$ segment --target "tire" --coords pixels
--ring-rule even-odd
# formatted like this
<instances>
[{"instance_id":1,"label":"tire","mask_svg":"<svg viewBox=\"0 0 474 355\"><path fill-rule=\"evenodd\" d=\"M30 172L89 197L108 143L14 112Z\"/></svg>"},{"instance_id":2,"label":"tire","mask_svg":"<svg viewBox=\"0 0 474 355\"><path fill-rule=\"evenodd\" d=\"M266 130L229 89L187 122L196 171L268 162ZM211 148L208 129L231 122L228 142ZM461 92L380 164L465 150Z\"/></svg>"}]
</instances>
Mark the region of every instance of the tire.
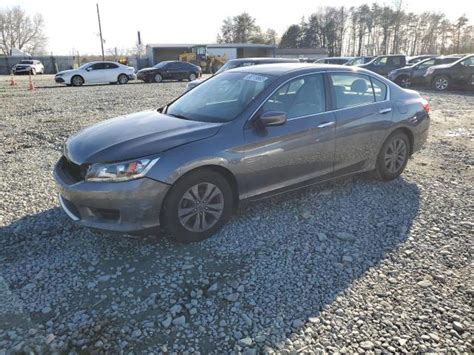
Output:
<instances>
[{"instance_id":1,"label":"tire","mask_svg":"<svg viewBox=\"0 0 474 355\"><path fill-rule=\"evenodd\" d=\"M129 80L128 76L124 74L120 74L118 77L117 83L120 84L127 84Z\"/></svg>"},{"instance_id":2,"label":"tire","mask_svg":"<svg viewBox=\"0 0 474 355\"><path fill-rule=\"evenodd\" d=\"M389 181L394 179L401 175L407 164L410 154L410 143L406 134L402 132L398 131L389 136L384 143L377 157L375 173L376 177L381 180Z\"/></svg>"},{"instance_id":3,"label":"tire","mask_svg":"<svg viewBox=\"0 0 474 355\"><path fill-rule=\"evenodd\" d=\"M450 82L450 78L445 75L441 75L437 76L433 79L432 84L433 89L437 90L438 91L445 91L449 88Z\"/></svg>"},{"instance_id":4,"label":"tire","mask_svg":"<svg viewBox=\"0 0 474 355\"><path fill-rule=\"evenodd\" d=\"M162 82L163 78L161 74L156 74L153 79L154 79L154 82L158 83Z\"/></svg>"},{"instance_id":5,"label":"tire","mask_svg":"<svg viewBox=\"0 0 474 355\"><path fill-rule=\"evenodd\" d=\"M409 77L405 75L398 78L397 78L396 82L399 86L403 88L407 88L411 86L411 81Z\"/></svg>"},{"instance_id":6,"label":"tire","mask_svg":"<svg viewBox=\"0 0 474 355\"><path fill-rule=\"evenodd\" d=\"M195 73L190 73L188 77L188 81L191 81L189 82L196 80L197 77Z\"/></svg>"},{"instance_id":7,"label":"tire","mask_svg":"<svg viewBox=\"0 0 474 355\"><path fill-rule=\"evenodd\" d=\"M35 76L36 75L36 71L33 67L30 71L31 75Z\"/></svg>"},{"instance_id":8,"label":"tire","mask_svg":"<svg viewBox=\"0 0 474 355\"><path fill-rule=\"evenodd\" d=\"M84 84L84 80L81 76L77 75L76 75L71 78L71 82L72 86L82 86Z\"/></svg>"},{"instance_id":9,"label":"tire","mask_svg":"<svg viewBox=\"0 0 474 355\"><path fill-rule=\"evenodd\" d=\"M171 188L164 202L161 217L161 224L174 240L180 243L188 243L201 241L208 238L218 231L228 220L232 214L233 204L233 195L231 187L227 179L217 172L207 169L201 169L190 173L179 179Z\"/></svg>"}]
</instances>

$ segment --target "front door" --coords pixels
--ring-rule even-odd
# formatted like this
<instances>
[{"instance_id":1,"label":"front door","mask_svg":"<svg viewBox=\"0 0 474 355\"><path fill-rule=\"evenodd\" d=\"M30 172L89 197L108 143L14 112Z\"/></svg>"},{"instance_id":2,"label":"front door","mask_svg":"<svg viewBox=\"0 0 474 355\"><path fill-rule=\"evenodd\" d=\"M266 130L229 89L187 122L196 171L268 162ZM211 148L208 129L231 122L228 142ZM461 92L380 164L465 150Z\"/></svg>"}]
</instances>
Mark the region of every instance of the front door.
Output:
<instances>
[{"instance_id":1,"label":"front door","mask_svg":"<svg viewBox=\"0 0 474 355\"><path fill-rule=\"evenodd\" d=\"M263 105L256 115L271 111L278 111L285 112L288 118L286 123L280 126L272 126L258 129L253 126L245 130L244 161L246 191L248 196L257 195L332 173L335 148L335 116L333 112L326 112L326 98L323 74L312 74L295 79L280 87Z\"/></svg>"},{"instance_id":2,"label":"front door","mask_svg":"<svg viewBox=\"0 0 474 355\"><path fill-rule=\"evenodd\" d=\"M474 87L474 56L466 59L458 64L453 76L455 86L470 87Z\"/></svg>"}]
</instances>

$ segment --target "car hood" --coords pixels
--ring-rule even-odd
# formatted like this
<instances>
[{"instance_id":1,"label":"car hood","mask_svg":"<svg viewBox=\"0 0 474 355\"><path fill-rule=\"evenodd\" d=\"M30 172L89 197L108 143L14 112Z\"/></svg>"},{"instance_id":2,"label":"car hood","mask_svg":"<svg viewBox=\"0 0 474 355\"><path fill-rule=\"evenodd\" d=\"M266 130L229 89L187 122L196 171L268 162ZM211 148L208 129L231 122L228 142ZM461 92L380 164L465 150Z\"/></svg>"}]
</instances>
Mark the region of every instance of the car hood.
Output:
<instances>
[{"instance_id":1,"label":"car hood","mask_svg":"<svg viewBox=\"0 0 474 355\"><path fill-rule=\"evenodd\" d=\"M107 120L87 128L81 131L68 139L65 146L64 153L69 160L79 165L91 163L122 161L156 154L184 144L210 137L216 134L223 123L211 123L185 120L162 114L155 111L144 111Z\"/></svg>"},{"instance_id":2,"label":"car hood","mask_svg":"<svg viewBox=\"0 0 474 355\"><path fill-rule=\"evenodd\" d=\"M62 75L75 72L76 71L78 70L72 69L68 70L64 70L57 73L56 74L56 75L60 74Z\"/></svg>"},{"instance_id":3,"label":"car hood","mask_svg":"<svg viewBox=\"0 0 474 355\"><path fill-rule=\"evenodd\" d=\"M156 68L145 68L141 69L137 72L139 73L150 72L158 69Z\"/></svg>"}]
</instances>

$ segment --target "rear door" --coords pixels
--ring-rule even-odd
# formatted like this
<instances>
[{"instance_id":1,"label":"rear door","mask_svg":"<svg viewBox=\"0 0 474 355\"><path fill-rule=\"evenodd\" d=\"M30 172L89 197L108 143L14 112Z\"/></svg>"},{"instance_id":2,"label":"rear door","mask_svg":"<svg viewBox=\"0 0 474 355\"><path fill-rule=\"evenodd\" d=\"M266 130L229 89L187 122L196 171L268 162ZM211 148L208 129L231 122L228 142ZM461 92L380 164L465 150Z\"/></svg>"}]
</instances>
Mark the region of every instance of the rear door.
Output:
<instances>
[{"instance_id":1,"label":"rear door","mask_svg":"<svg viewBox=\"0 0 474 355\"><path fill-rule=\"evenodd\" d=\"M370 76L353 73L331 73L329 82L332 86L332 95L336 118L336 146L334 168L335 173L344 174L358 171L368 168L374 162L385 135L387 129L392 123L392 105L388 98L387 86L382 82Z\"/></svg>"},{"instance_id":2,"label":"rear door","mask_svg":"<svg viewBox=\"0 0 474 355\"><path fill-rule=\"evenodd\" d=\"M245 138L245 185L250 194L258 194L284 187L331 173L333 169L333 165L335 149L335 114L327 111L325 87L323 74L311 74L294 79L283 85L271 95L255 115L270 111L282 111L286 113L288 118L287 122L280 126L266 127L260 130L252 127L245 130L244 134Z\"/></svg>"}]
</instances>

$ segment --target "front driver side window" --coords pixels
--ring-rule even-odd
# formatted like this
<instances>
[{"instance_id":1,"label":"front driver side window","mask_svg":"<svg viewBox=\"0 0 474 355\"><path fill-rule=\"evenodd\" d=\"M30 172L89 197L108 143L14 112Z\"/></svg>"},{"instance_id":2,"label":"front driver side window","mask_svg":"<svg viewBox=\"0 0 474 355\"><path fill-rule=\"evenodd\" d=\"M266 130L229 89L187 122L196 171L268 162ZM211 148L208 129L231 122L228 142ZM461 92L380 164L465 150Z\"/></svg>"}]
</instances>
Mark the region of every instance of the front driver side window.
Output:
<instances>
[{"instance_id":1,"label":"front driver side window","mask_svg":"<svg viewBox=\"0 0 474 355\"><path fill-rule=\"evenodd\" d=\"M262 112L275 111L281 111L286 112L289 119L316 114L325 111L325 94L324 83L322 74L317 74L313 75L308 75L291 81L279 88L268 100L262 107Z\"/></svg>"},{"instance_id":2,"label":"front driver side window","mask_svg":"<svg viewBox=\"0 0 474 355\"><path fill-rule=\"evenodd\" d=\"M474 67L474 57L471 57L467 59L460 63L463 65L467 67Z\"/></svg>"}]
</instances>

